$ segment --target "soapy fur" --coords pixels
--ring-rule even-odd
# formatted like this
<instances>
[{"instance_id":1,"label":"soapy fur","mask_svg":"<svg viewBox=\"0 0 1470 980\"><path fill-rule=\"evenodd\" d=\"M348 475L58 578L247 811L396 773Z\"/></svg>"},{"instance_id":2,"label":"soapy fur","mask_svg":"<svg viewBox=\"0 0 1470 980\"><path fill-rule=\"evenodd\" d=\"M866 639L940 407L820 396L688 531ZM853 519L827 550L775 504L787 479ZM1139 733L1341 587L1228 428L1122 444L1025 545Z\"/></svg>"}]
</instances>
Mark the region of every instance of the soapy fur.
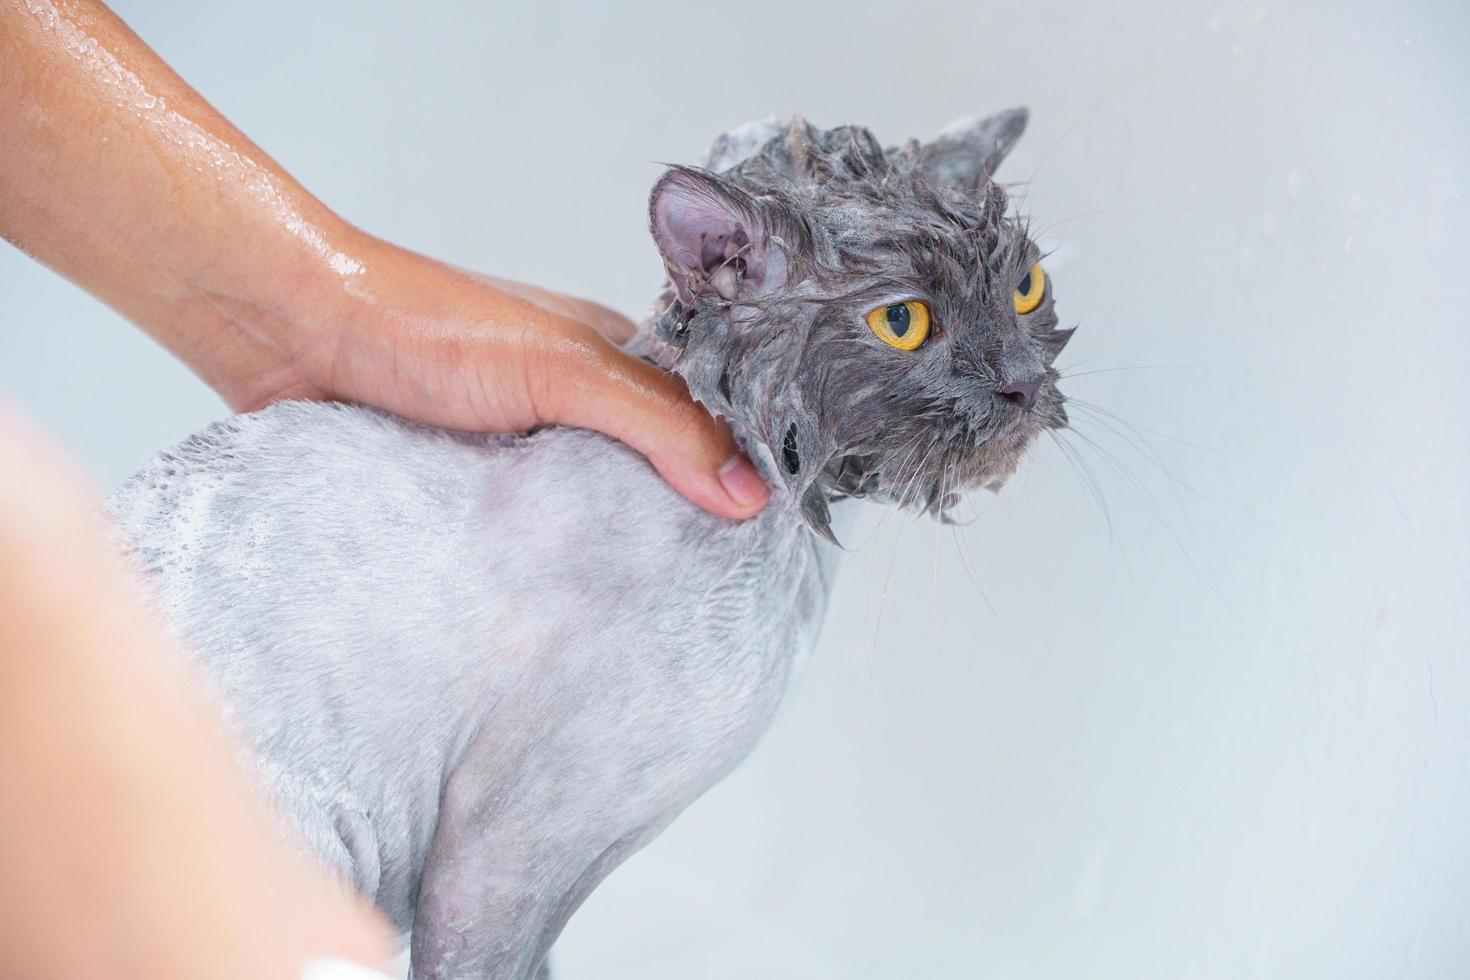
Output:
<instances>
[{"instance_id":1,"label":"soapy fur","mask_svg":"<svg viewBox=\"0 0 1470 980\"><path fill-rule=\"evenodd\" d=\"M948 132L933 142L884 150L860 127L818 130L802 122L752 124L718 139L705 169L672 168L654 189L651 223L671 278L660 307L630 348L683 375L695 395L724 416L775 491L767 509L743 524L716 518L675 495L636 452L596 433L562 428L511 438L443 432L354 405L288 402L219 423L155 458L114 496L110 507L125 547L146 575L152 599L218 701L292 838L376 903L411 940L413 977L512 980L544 975L547 952L570 915L597 883L745 756L766 728L815 642L831 582L844 500L861 496L942 514L953 492L1002 480L1038 430L1065 422L1050 363L1062 341L1049 298L1027 318L1010 310L1010 292L1036 254L990 176L1025 122L1016 109ZM886 348L862 323L867 308L914 296L934 307L936 333L914 353ZM1023 374L1046 382L1029 411L997 396L998 386Z\"/></svg>"}]
</instances>

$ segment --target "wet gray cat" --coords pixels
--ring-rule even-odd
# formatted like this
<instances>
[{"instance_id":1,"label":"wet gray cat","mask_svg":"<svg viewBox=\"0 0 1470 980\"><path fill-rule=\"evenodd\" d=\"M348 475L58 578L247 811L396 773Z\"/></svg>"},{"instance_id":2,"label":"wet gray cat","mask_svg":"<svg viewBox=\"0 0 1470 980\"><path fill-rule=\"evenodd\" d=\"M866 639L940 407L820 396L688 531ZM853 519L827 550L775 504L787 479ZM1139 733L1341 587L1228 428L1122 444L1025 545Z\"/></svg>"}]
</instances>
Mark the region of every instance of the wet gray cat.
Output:
<instances>
[{"instance_id":1,"label":"wet gray cat","mask_svg":"<svg viewBox=\"0 0 1470 980\"><path fill-rule=\"evenodd\" d=\"M220 698L290 829L411 935L413 976L420 979L534 977L571 912L604 877L745 756L771 719L815 640L830 586L839 503L859 496L942 515L960 489L1000 484L1038 431L1066 424L1052 362L1064 342L1037 252L990 175L1025 127L1023 109L955 125L931 142L883 149L865 128L816 129L803 122L751 124L718 139L704 169L673 167L653 187L650 221L670 279L657 313L630 346L685 378L695 396L726 419L775 491L765 512L743 524L715 518L674 494L636 452L591 431L553 428L515 439L440 432L361 407L290 402L216 424L155 459L112 498L116 520L164 615Z\"/></svg>"}]
</instances>

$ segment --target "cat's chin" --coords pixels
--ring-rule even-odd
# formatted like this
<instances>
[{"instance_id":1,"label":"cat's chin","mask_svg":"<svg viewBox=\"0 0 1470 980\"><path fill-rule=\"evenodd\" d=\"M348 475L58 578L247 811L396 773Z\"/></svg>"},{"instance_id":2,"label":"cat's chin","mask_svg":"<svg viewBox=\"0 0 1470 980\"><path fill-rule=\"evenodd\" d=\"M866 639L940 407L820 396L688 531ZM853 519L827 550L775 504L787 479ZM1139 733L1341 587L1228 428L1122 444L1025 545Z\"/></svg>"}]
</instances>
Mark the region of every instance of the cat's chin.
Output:
<instances>
[{"instance_id":1,"label":"cat's chin","mask_svg":"<svg viewBox=\"0 0 1470 980\"><path fill-rule=\"evenodd\" d=\"M1018 424L994 436L978 449L975 468L972 478L965 481L964 490L983 489L998 492L1016 472L1024 456L1039 435L1041 428L1033 424Z\"/></svg>"},{"instance_id":2,"label":"cat's chin","mask_svg":"<svg viewBox=\"0 0 1470 980\"><path fill-rule=\"evenodd\" d=\"M895 492L893 488L879 488L866 495L878 502L932 517L941 522L951 522L950 513L965 493L981 489L999 491L1016 471L1020 462L1043 427L1033 424L1013 426L993 435L984 443L965 454L943 462L923 479L915 478L902 485L908 492Z\"/></svg>"}]
</instances>

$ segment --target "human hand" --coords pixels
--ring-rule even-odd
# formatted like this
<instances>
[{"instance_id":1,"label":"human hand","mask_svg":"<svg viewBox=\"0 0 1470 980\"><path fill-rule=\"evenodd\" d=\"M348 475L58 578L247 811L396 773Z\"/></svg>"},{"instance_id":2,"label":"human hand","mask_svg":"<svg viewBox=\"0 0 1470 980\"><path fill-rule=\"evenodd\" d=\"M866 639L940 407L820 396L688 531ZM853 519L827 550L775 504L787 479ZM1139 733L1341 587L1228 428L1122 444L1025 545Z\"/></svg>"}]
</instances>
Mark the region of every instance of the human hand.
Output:
<instances>
[{"instance_id":1,"label":"human hand","mask_svg":"<svg viewBox=\"0 0 1470 980\"><path fill-rule=\"evenodd\" d=\"M518 432L551 423L597 429L639 450L674 488L707 510L732 518L747 518L764 507L770 492L724 426L693 401L679 379L618 349L636 330L630 320L605 307L523 284L472 274L345 229L336 236L354 271L310 285L287 310L272 310L213 296L220 314L235 321L237 344L210 352L212 382L232 407L246 412L285 398L336 399L374 405L418 421L469 431Z\"/></svg>"},{"instance_id":2,"label":"human hand","mask_svg":"<svg viewBox=\"0 0 1470 980\"><path fill-rule=\"evenodd\" d=\"M604 432L638 449L679 492L715 514L740 519L760 511L770 494L725 427L692 401L679 380L616 349L628 321L600 306L528 287L482 279L367 236L338 218L218 114L99 2L0 2L0 131L9 135L0 162L0 234L97 295L163 343L240 411L283 398L333 398L368 403L426 423L471 430L514 432L545 424L583 426Z\"/></svg>"}]
</instances>

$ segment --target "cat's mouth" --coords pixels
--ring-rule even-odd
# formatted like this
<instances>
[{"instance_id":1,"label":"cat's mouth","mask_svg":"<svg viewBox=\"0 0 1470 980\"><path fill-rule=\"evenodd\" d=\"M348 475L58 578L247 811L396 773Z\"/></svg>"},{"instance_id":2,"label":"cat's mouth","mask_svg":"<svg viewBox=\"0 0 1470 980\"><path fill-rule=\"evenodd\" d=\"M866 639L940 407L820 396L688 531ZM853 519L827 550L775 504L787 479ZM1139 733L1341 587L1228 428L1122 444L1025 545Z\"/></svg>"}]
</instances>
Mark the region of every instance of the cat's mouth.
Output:
<instances>
[{"instance_id":1,"label":"cat's mouth","mask_svg":"<svg viewBox=\"0 0 1470 980\"><path fill-rule=\"evenodd\" d=\"M990 431L969 450L965 464L960 467L964 472L963 483L954 488L960 490L988 489L997 490L1014 474L1025 455L1044 430L1066 426L1067 422L1060 394L1052 389L1034 406L1006 405Z\"/></svg>"},{"instance_id":2,"label":"cat's mouth","mask_svg":"<svg viewBox=\"0 0 1470 980\"><path fill-rule=\"evenodd\" d=\"M951 523L951 513L966 493L981 489L999 490L1015 472L1020 462L1042 431L1067 424L1059 393L1053 391L1047 403L990 416L968 440L952 429L946 434L936 428L929 443L917 444L912 441L889 447L879 454L855 453L834 458L823 471L823 478L806 496L828 501L847 497L872 499ZM805 515L816 531L826 527L825 521L812 519L825 516L825 505ZM786 447L795 455L794 445Z\"/></svg>"},{"instance_id":3,"label":"cat's mouth","mask_svg":"<svg viewBox=\"0 0 1470 980\"><path fill-rule=\"evenodd\" d=\"M921 471L898 471L876 489L875 496L887 499L899 507L930 515L941 521L949 521L949 513L965 493L980 489L998 490L1016 470L1021 458L1042 429L1035 419L1018 412L1016 417L991 430L984 439L968 447L955 449L937 458L928 457Z\"/></svg>"}]
</instances>

